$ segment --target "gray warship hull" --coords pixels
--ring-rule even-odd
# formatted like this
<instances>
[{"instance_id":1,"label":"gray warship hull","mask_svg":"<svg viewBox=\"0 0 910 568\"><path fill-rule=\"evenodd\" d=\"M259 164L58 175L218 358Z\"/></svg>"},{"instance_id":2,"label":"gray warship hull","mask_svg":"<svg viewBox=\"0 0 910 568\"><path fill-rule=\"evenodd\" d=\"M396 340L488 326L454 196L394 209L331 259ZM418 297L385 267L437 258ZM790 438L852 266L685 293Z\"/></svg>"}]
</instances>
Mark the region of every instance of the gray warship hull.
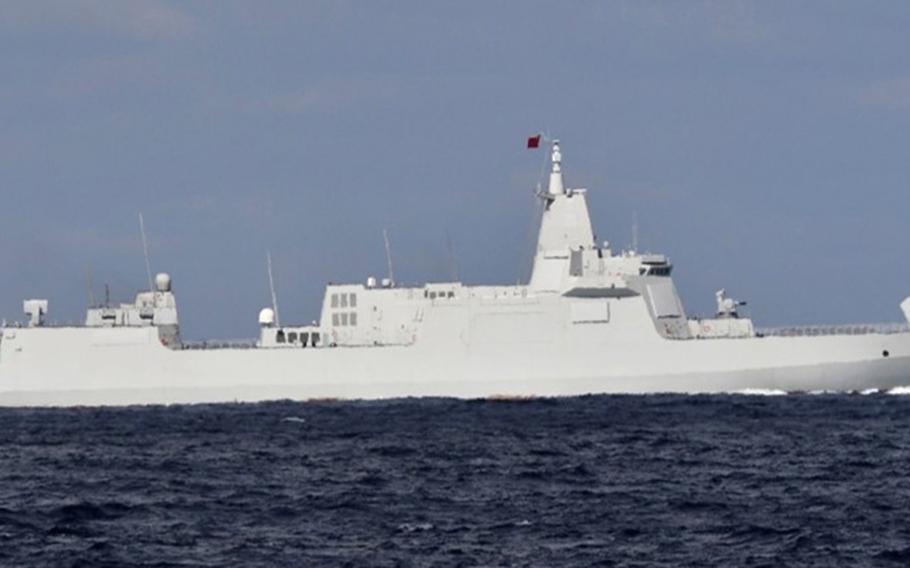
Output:
<instances>
[{"instance_id":1,"label":"gray warship hull","mask_svg":"<svg viewBox=\"0 0 910 568\"><path fill-rule=\"evenodd\" d=\"M562 179L562 158L558 141L554 141L548 190L537 194L544 204L532 276L526 284L511 286L467 286L455 281L402 287L389 278L379 284L372 276L363 284L328 285L318 321L308 325L280 325L275 304L259 313L260 337L246 345L191 344L180 339L176 301L168 274L159 274L150 290L138 294L133 304L91 306L82 327L55 327L46 324L47 300L26 300L23 305L30 321L0 329L0 405L101 405L194 403L280 399L364 399L406 397L503 397L570 396L601 393L697 393L759 391L861 391L910 385L910 333L905 325L887 327L851 326L768 332L757 331L723 289L716 292L717 312L710 318L688 317L670 275L673 267L666 256L629 250L614 252L608 243L596 243L583 189L566 189ZM910 319L909 298L901 304L905 320Z\"/></svg>"},{"instance_id":2,"label":"gray warship hull","mask_svg":"<svg viewBox=\"0 0 910 568\"><path fill-rule=\"evenodd\" d=\"M474 326L474 334L482 337L483 343L462 342L458 332L439 339L451 348L441 349L433 339L400 346L281 349L253 348L214 348L174 350L162 345L156 334L144 329L116 341L91 337L79 328L18 329L3 340L0 361L0 406L167 404L292 399L374 399L404 397L518 398L544 396L571 396L598 393L703 393L763 391L842 391L883 390L910 384L910 333L748 338L681 341L615 336L609 331L555 334L541 334L557 338L557 342L490 342L487 331Z\"/></svg>"}]
</instances>

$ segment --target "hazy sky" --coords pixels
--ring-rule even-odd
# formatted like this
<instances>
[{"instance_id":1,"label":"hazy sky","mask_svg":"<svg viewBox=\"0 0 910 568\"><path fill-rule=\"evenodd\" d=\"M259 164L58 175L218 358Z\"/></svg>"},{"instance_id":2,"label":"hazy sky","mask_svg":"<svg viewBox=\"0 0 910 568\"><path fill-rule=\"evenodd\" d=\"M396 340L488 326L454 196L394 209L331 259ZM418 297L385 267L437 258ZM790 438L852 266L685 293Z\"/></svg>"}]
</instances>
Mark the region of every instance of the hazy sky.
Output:
<instances>
[{"instance_id":1,"label":"hazy sky","mask_svg":"<svg viewBox=\"0 0 910 568\"><path fill-rule=\"evenodd\" d=\"M389 228L398 281L417 282L449 278L448 233L462 280L471 283L512 283L526 276L533 245L536 204L532 195L543 155L523 149L526 135L546 129L563 140L566 181L587 188L597 235L620 246L629 244L636 211L642 248L668 253L675 264L676 283L690 312L710 312L717 287L747 301L758 324L900 320L898 304L910 291L910 3L904 2L350 2L183 2L72 0L0 3L0 318L18 319L24 297L48 297L53 320L80 320L88 300L87 273L99 299L107 282L116 300L128 300L146 281L136 214L145 213L153 269L172 273L185 336L253 337L258 310L269 303L265 255L272 250L283 322L315 319L326 281L359 281L386 271L381 229Z\"/></svg>"}]
</instances>

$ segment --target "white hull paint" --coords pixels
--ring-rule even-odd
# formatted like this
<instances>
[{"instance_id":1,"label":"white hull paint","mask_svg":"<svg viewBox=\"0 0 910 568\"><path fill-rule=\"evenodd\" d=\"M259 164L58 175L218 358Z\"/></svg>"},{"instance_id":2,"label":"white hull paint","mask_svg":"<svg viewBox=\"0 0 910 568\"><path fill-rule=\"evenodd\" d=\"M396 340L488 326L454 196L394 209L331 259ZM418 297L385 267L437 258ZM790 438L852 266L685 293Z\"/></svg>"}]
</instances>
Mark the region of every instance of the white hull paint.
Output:
<instances>
[{"instance_id":1,"label":"white hull paint","mask_svg":"<svg viewBox=\"0 0 910 568\"><path fill-rule=\"evenodd\" d=\"M569 396L597 393L694 393L737 392L752 389L795 391L888 389L910 384L910 333L692 340L668 340L653 334L651 341L628 341L605 334L601 341L551 344L504 343L443 350L418 342L411 346L298 349L219 349L175 351L162 346L152 328L133 330L135 344L92 345L84 329L72 328L18 329L15 345L21 350L2 353L0 406L47 406L195 403L289 399L371 399L436 396L465 398Z\"/></svg>"},{"instance_id":2,"label":"white hull paint","mask_svg":"<svg viewBox=\"0 0 910 568\"><path fill-rule=\"evenodd\" d=\"M910 332L877 332L786 337L755 334L751 321L737 315L738 302L717 291L718 312L716 318L690 320L670 278L672 264L663 255L639 255L636 250L614 254L607 243L595 243L584 191L563 186L560 145L554 141L549 190L539 195L545 202L532 275L527 285L470 287L454 282L413 287L367 284L329 285L318 324L280 328L274 309L260 312L261 335L254 348L196 349L180 341L176 301L168 274L157 275L154 289L139 294L134 304L90 308L83 327L47 327L42 324L49 305L45 299L23 302L31 323L0 329L0 406L165 404L290 399L371 399L436 396L461 398L567 396L603 393L703 393L757 390L810 391L860 391L910 385ZM910 299L901 306L910 319Z\"/></svg>"}]
</instances>

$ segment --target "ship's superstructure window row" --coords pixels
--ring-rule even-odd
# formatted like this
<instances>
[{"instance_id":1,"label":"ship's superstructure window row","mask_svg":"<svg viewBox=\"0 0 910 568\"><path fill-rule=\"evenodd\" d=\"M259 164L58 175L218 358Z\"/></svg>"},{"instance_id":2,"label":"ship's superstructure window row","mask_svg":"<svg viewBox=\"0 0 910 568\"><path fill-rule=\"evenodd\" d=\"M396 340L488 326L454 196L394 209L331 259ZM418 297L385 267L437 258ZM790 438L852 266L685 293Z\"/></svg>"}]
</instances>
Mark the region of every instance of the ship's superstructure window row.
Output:
<instances>
[{"instance_id":1,"label":"ship's superstructure window row","mask_svg":"<svg viewBox=\"0 0 910 568\"><path fill-rule=\"evenodd\" d=\"M332 314L332 323L333 327L356 326L358 321L357 312L337 312Z\"/></svg>"},{"instance_id":2,"label":"ship's superstructure window row","mask_svg":"<svg viewBox=\"0 0 910 568\"><path fill-rule=\"evenodd\" d=\"M295 346L305 347L309 346L316 347L320 342L320 335L318 332L288 331L280 329L275 332L274 337L275 344L288 347Z\"/></svg>"},{"instance_id":3,"label":"ship's superstructure window row","mask_svg":"<svg viewBox=\"0 0 910 568\"><path fill-rule=\"evenodd\" d=\"M642 266L639 270L639 275L660 276L669 276L671 272L672 268L671 266Z\"/></svg>"},{"instance_id":4,"label":"ship's superstructure window row","mask_svg":"<svg viewBox=\"0 0 910 568\"><path fill-rule=\"evenodd\" d=\"M331 307L335 308L342 307L340 308L352 307L352 308L357 306L357 295L354 293L333 293L331 296Z\"/></svg>"},{"instance_id":5,"label":"ship's superstructure window row","mask_svg":"<svg viewBox=\"0 0 910 568\"><path fill-rule=\"evenodd\" d=\"M437 290L424 290L424 297L433 300L438 299L436 298L442 299L446 298L451 299L455 297L454 291L450 290L447 291L443 290L435 291Z\"/></svg>"}]
</instances>

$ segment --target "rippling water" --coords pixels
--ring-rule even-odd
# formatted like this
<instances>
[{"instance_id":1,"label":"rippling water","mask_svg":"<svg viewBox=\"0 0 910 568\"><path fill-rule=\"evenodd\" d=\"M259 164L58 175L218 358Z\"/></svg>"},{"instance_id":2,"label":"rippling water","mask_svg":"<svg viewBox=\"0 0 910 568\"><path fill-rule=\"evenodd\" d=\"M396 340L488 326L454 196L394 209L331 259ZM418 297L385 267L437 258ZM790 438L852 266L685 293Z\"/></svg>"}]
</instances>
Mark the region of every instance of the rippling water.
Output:
<instances>
[{"instance_id":1,"label":"rippling water","mask_svg":"<svg viewBox=\"0 0 910 568\"><path fill-rule=\"evenodd\" d=\"M604 396L517 402L430 400L348 403L334 402L56 410L0 410L0 564L25 566L222 565L340 565L363 566L453 565L758 566L809 565L907 565L910 561L910 397L882 395L703 396Z\"/></svg>"}]
</instances>

